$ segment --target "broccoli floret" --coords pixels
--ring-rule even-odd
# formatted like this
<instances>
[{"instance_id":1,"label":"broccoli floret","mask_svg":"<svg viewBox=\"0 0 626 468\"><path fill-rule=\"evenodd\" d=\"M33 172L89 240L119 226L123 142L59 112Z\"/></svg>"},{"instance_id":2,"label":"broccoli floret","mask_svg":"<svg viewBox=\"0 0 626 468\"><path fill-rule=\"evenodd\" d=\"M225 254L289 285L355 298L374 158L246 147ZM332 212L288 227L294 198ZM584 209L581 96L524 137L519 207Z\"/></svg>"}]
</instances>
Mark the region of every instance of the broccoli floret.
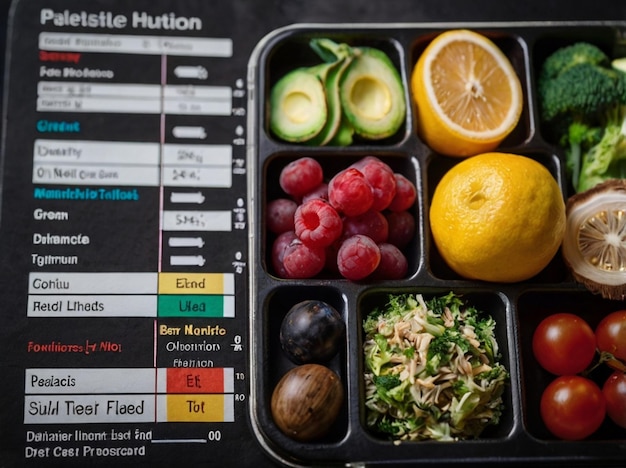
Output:
<instances>
[{"instance_id":1,"label":"broccoli floret","mask_svg":"<svg viewBox=\"0 0 626 468\"><path fill-rule=\"evenodd\" d=\"M388 416L383 416L375 425L375 427L378 432L389 435L398 436L404 434L413 432L424 426L424 422L422 419L414 417L408 417L404 419L394 419Z\"/></svg>"},{"instance_id":2,"label":"broccoli floret","mask_svg":"<svg viewBox=\"0 0 626 468\"><path fill-rule=\"evenodd\" d=\"M383 335L378 334L374 336L374 340L365 347L366 353L366 359L365 361L367 366L375 375L379 375L381 368L391 360L393 356L393 350L391 350L386 339Z\"/></svg>"},{"instance_id":3,"label":"broccoli floret","mask_svg":"<svg viewBox=\"0 0 626 468\"><path fill-rule=\"evenodd\" d=\"M429 375L435 375L441 366L447 365L450 361L451 356L450 349L455 345L459 346L463 353L467 352L471 347L468 341L457 329L446 328L444 332L441 336L434 337L430 343L427 353L427 357L426 370Z\"/></svg>"},{"instance_id":4,"label":"broccoli floret","mask_svg":"<svg viewBox=\"0 0 626 468\"><path fill-rule=\"evenodd\" d=\"M378 309L376 309L367 316L363 322L363 328L366 333L375 333L377 329L378 325L378 321L381 313Z\"/></svg>"},{"instance_id":5,"label":"broccoli floret","mask_svg":"<svg viewBox=\"0 0 626 468\"><path fill-rule=\"evenodd\" d=\"M496 359L500 357L497 341L494 339L496 322L491 316L481 317L479 316L477 311L473 311L472 315L468 314L466 320L467 324L473 326L476 336L484 351L489 363L495 362Z\"/></svg>"},{"instance_id":6,"label":"broccoli floret","mask_svg":"<svg viewBox=\"0 0 626 468\"><path fill-rule=\"evenodd\" d=\"M380 419L376 425L376 428L380 433L394 435L398 433L400 429L395 421L387 417L385 417Z\"/></svg>"},{"instance_id":7,"label":"broccoli floret","mask_svg":"<svg viewBox=\"0 0 626 468\"><path fill-rule=\"evenodd\" d=\"M403 394L404 392L397 387L402 386L402 382L397 375L377 375L373 374L373 380L379 400L389 405L397 405L397 402L402 400Z\"/></svg>"},{"instance_id":8,"label":"broccoli floret","mask_svg":"<svg viewBox=\"0 0 626 468\"><path fill-rule=\"evenodd\" d=\"M572 46L558 50L544 62L538 82L540 115L548 137L563 147L566 155L566 168L574 189L579 193L609 178L622 178L626 172L626 73L611 67L608 57L601 51L590 44L579 43Z\"/></svg>"},{"instance_id":9,"label":"broccoli floret","mask_svg":"<svg viewBox=\"0 0 626 468\"><path fill-rule=\"evenodd\" d=\"M428 308L432 310L435 314L439 315L443 314L446 308L448 308L455 312L458 312L463 303L462 299L453 292L451 292L444 296L436 296L426 302Z\"/></svg>"},{"instance_id":10,"label":"broccoli floret","mask_svg":"<svg viewBox=\"0 0 626 468\"><path fill-rule=\"evenodd\" d=\"M605 68L586 63L572 67L545 83L543 87L541 112L543 121L549 122L559 119L578 121L592 121L600 120L604 111L612 107L615 103L620 101L623 97L622 85L619 72L610 68Z\"/></svg>"},{"instance_id":11,"label":"broccoli floret","mask_svg":"<svg viewBox=\"0 0 626 468\"><path fill-rule=\"evenodd\" d=\"M377 388L385 390L389 390L401 384L401 379L396 375L382 375L378 376L374 375L374 382Z\"/></svg>"},{"instance_id":12,"label":"broccoli floret","mask_svg":"<svg viewBox=\"0 0 626 468\"><path fill-rule=\"evenodd\" d=\"M566 169L571 178L574 187L579 191L578 182L580 179L580 172L582 160L584 155L602 140L603 132L604 129L598 126L591 126L587 123L577 120L571 122L565 133L561 136L559 144L566 149Z\"/></svg>"},{"instance_id":13,"label":"broccoli floret","mask_svg":"<svg viewBox=\"0 0 626 468\"><path fill-rule=\"evenodd\" d=\"M540 78L541 81L552 79L559 76L563 72L575 65L586 63L603 67L608 67L609 63L609 58L601 49L594 45L586 42L580 42L560 48L546 58L542 66Z\"/></svg>"}]
</instances>

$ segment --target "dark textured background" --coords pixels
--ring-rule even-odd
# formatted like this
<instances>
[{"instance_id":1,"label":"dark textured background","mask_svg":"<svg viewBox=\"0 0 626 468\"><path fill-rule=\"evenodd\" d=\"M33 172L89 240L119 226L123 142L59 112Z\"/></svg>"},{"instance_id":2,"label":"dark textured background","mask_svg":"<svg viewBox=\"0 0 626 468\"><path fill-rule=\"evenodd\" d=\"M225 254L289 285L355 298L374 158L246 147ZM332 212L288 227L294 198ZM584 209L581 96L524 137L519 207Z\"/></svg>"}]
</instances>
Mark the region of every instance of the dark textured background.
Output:
<instances>
[{"instance_id":1,"label":"dark textured background","mask_svg":"<svg viewBox=\"0 0 626 468\"><path fill-rule=\"evenodd\" d=\"M329 22L330 17L332 22L405 22L506 21L537 21L626 20L626 0L620 0L232 0L232 8L237 11L238 18L249 17L264 23L269 30L287 24L299 22ZM0 0L0 64L4 65L4 56L11 0ZM176 4L184 11L186 0L180 0ZM107 0L102 3L116 4L116 0ZM124 4L132 5L132 0L126 0ZM25 3L29 0L17 0Z\"/></svg>"},{"instance_id":2,"label":"dark textured background","mask_svg":"<svg viewBox=\"0 0 626 468\"><path fill-rule=\"evenodd\" d=\"M435 22L544 21L626 20L626 0L458 0L231 0L229 7L234 12L233 17L246 19L240 25L234 24L229 32L236 37L240 34L246 34L245 25L255 22L262 23L267 32L286 24L308 22L353 22ZM3 70L10 0L0 0L0 66ZM257 458L246 441L242 441L238 462L243 466L264 466L261 458ZM134 0L100 0L103 5L133 5ZM188 6L187 0L163 0L175 5L183 13ZM85 0L67 0L68 5L90 4ZM211 14L212 0L205 0L207 7L207 15ZM0 75L0 86L4 80L4 70ZM0 458L0 467L9 466ZM30 0L19 0L26 3ZM0 92L0 102L3 96Z\"/></svg>"}]
</instances>

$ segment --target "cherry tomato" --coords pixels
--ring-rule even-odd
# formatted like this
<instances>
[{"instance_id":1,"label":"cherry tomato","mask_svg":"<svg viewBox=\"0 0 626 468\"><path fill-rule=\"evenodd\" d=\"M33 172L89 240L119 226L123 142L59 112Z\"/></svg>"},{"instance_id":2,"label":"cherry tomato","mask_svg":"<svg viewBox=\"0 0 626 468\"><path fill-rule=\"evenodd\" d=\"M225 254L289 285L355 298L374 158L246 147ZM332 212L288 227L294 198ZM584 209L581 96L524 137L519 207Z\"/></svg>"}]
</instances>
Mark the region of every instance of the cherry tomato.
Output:
<instances>
[{"instance_id":1,"label":"cherry tomato","mask_svg":"<svg viewBox=\"0 0 626 468\"><path fill-rule=\"evenodd\" d=\"M549 384L542 395L540 405L540 411L543 422L551 433L558 438L568 440L581 440L595 432L601 426L606 414L606 402L602 391L593 381L580 376L570 375L558 377Z\"/></svg>"},{"instance_id":2,"label":"cherry tomato","mask_svg":"<svg viewBox=\"0 0 626 468\"><path fill-rule=\"evenodd\" d=\"M607 361L607 364L617 370L626 371L626 310L621 310L609 314L600 321L595 331L597 348L602 352L607 352L612 354L616 359Z\"/></svg>"},{"instance_id":3,"label":"cherry tomato","mask_svg":"<svg viewBox=\"0 0 626 468\"><path fill-rule=\"evenodd\" d=\"M594 358L596 347L596 341L593 330L581 317L568 313L558 313L549 316L540 322L533 335L532 346L534 356L542 367L549 372L556 375L569 375L576 374L586 369Z\"/></svg>"},{"instance_id":4,"label":"cherry tomato","mask_svg":"<svg viewBox=\"0 0 626 468\"><path fill-rule=\"evenodd\" d=\"M614 371L605 382L602 389L606 402L606 408L607 414L613 422L623 428L626 428L626 374L620 371Z\"/></svg>"}]
</instances>

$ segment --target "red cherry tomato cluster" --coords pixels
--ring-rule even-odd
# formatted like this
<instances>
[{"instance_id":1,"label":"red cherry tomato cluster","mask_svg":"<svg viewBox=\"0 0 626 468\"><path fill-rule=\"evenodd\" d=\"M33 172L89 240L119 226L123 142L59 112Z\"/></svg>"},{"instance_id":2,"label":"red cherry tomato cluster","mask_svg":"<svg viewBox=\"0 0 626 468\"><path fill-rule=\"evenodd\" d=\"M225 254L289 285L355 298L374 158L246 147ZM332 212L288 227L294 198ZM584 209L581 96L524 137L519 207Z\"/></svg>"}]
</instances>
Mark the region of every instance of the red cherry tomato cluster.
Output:
<instances>
[{"instance_id":1,"label":"red cherry tomato cluster","mask_svg":"<svg viewBox=\"0 0 626 468\"><path fill-rule=\"evenodd\" d=\"M551 433L558 438L568 440L581 440L593 434L601 425L607 415L616 425L626 428L626 310L621 310L609 314L601 320L594 331L582 317L569 313L556 313L545 318L537 327L534 333L532 343L533 354L541 366L547 371L557 376L544 390L540 403L540 412L543 422ZM599 355L598 363L605 363L614 370L601 387L586 376L586 372L592 371L594 358Z\"/></svg>"}]
</instances>

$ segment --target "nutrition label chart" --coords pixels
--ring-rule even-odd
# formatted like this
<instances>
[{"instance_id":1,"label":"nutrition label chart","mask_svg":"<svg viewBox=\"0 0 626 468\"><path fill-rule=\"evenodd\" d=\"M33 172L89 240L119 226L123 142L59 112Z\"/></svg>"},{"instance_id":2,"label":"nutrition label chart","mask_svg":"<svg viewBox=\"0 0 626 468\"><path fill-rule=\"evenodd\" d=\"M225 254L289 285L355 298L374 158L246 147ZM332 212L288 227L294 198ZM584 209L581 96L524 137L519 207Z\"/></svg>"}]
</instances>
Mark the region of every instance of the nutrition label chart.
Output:
<instances>
[{"instance_id":1,"label":"nutrition label chart","mask_svg":"<svg viewBox=\"0 0 626 468\"><path fill-rule=\"evenodd\" d=\"M25 57L9 71L8 119L5 152L4 241L14 244L5 262L12 268L14 306L20 332L11 336L13 372L22 374L12 402L22 448L22 458L35 464L133 458L154 460L183 449L191 459L207 459L207 446L220 451L237 446L246 427L247 368L247 258L246 67L237 51L237 41L196 11L180 14L157 8L150 10L103 9L61 8L30 2L16 14L32 27L16 30L13 51Z\"/></svg>"}]
</instances>

